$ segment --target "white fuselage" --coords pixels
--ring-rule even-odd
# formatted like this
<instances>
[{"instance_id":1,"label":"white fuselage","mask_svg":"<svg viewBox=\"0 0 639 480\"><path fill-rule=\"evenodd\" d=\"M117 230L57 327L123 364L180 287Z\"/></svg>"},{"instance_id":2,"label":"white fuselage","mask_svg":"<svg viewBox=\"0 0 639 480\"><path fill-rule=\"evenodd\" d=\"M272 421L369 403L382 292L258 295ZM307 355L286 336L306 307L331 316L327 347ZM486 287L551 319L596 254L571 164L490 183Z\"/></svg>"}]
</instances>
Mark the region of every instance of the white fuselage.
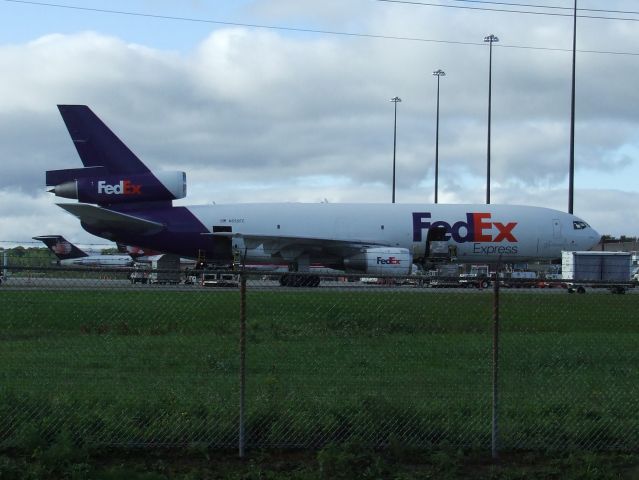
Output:
<instances>
[{"instance_id":1,"label":"white fuselage","mask_svg":"<svg viewBox=\"0 0 639 480\"><path fill-rule=\"evenodd\" d=\"M440 228L444 233L444 240L455 249L458 262L512 262L534 259L560 259L562 250L587 250L596 244L600 237L598 233L579 218L564 212L540 207L499 205L407 204L314 204L282 203L276 204L252 204L192 206L187 208L212 232L215 226L230 229L234 236L234 247L247 249L247 262L264 261L274 249L268 245L276 244L279 253L285 252L289 241L297 252L307 239L311 255L314 244L323 243L329 251L332 241L341 243L352 242L359 245L384 246L408 249L414 258L424 257L429 230ZM273 239L262 242L250 238ZM287 261L285 253L282 260Z\"/></svg>"}]
</instances>

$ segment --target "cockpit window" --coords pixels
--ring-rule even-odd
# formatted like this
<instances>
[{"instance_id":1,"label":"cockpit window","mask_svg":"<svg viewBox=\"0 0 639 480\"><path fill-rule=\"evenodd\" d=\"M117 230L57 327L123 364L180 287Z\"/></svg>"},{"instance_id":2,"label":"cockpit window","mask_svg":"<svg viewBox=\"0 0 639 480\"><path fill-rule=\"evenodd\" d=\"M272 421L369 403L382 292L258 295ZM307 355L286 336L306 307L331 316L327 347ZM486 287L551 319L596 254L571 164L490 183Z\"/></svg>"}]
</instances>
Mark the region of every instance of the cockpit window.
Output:
<instances>
[{"instance_id":1,"label":"cockpit window","mask_svg":"<svg viewBox=\"0 0 639 480\"><path fill-rule=\"evenodd\" d=\"M580 230L588 228L589 226L586 222L580 221L573 221L573 229L576 230Z\"/></svg>"}]
</instances>

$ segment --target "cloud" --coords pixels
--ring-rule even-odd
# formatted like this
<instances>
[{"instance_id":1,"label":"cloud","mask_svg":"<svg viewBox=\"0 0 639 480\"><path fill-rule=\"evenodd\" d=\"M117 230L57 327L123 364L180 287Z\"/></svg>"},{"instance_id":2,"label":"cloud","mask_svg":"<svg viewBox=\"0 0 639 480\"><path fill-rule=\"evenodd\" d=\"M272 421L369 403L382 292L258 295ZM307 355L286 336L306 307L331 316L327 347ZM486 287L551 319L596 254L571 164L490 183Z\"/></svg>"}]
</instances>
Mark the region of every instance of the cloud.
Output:
<instances>
[{"instance_id":1,"label":"cloud","mask_svg":"<svg viewBox=\"0 0 639 480\"><path fill-rule=\"evenodd\" d=\"M191 201L367 201L389 198L394 123L391 96L399 95L397 145L399 201L431 201L434 169L435 81L430 72L441 67L448 73L441 81L440 168L443 200L483 202L485 180L488 47L367 39L242 28L219 28L187 54L125 42L120 38L90 31L67 35L51 34L24 44L0 45L0 61L8 73L0 77L0 158L4 159L0 185L8 217L1 226L16 231L21 217L26 224L33 222L19 201L54 210L52 198L43 194L44 170L81 165L54 105L61 103L87 104L153 169L187 170ZM470 12L376 4L353 22L352 7L333 1L313 25L340 25L381 34L480 41L486 33L497 33L502 41L494 47L492 149L494 200L547 205L548 198L557 196L556 207L564 210L568 155L570 75L570 53L506 48L513 45L570 48L566 19L534 19L506 14L480 17ZM628 218L622 201L635 200L638 138L634 111L639 99L634 83L634 58L583 53L578 56L577 115L577 200L585 195L583 216L599 221L612 232L634 234L639 224L635 217ZM639 50L633 30L612 22L596 24L583 21L580 38L584 48ZM286 21L313 17L314 10L305 3L284 1L255 3L247 10L257 17ZM614 189L597 190L597 176L623 170ZM588 35L598 29L600 40L595 44ZM68 216L60 225L71 226L75 220Z\"/></svg>"},{"instance_id":2,"label":"cloud","mask_svg":"<svg viewBox=\"0 0 639 480\"><path fill-rule=\"evenodd\" d=\"M584 219L601 234L624 235L637 236L639 224L639 213L634 209L627 207L639 201L639 192L631 192L609 189L580 189L575 192L574 205L574 213ZM568 200L567 190L563 189L544 188L536 189L524 189L516 185L502 187L496 197L494 202L543 206L565 211Z\"/></svg>"},{"instance_id":3,"label":"cloud","mask_svg":"<svg viewBox=\"0 0 639 480\"><path fill-rule=\"evenodd\" d=\"M78 220L53 204L51 196L43 192L33 195L19 189L3 188L0 192L0 247L7 247L17 243L24 245L34 242L34 246L42 246L41 242L32 241L32 236L54 234L61 234L73 243L84 244L105 244L106 240L90 235L79 228Z\"/></svg>"}]
</instances>

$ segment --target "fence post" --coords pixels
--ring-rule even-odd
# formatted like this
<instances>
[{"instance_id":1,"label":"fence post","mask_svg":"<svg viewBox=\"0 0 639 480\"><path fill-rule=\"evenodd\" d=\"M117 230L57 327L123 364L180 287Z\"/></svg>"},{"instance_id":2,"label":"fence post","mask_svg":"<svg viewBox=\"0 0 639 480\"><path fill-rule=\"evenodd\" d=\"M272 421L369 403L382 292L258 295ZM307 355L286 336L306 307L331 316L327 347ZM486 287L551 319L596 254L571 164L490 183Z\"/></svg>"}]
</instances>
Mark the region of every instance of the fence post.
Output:
<instances>
[{"instance_id":1,"label":"fence post","mask_svg":"<svg viewBox=\"0 0 639 480\"><path fill-rule=\"evenodd\" d=\"M492 368L492 433L491 438L492 460L498 459L498 438L499 434L498 423L498 392L499 352L499 268L497 268L493 278L493 346L492 359L493 363Z\"/></svg>"},{"instance_id":2,"label":"fence post","mask_svg":"<svg viewBox=\"0 0 639 480\"><path fill-rule=\"evenodd\" d=\"M245 454L245 393L246 371L245 367L246 355L246 274L242 271L240 274L240 339L239 343L240 363L239 370L240 374L239 397L239 457L243 458Z\"/></svg>"}]
</instances>

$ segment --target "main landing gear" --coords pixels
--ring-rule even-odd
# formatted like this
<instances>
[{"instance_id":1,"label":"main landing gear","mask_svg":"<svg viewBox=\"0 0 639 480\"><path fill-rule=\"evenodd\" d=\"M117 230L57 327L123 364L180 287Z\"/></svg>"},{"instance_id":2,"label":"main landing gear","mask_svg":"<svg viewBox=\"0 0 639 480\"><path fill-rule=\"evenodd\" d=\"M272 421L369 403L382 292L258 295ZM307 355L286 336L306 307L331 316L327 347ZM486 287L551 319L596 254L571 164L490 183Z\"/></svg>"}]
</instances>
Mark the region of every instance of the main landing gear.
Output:
<instances>
[{"instance_id":1,"label":"main landing gear","mask_svg":"<svg viewBox=\"0 0 639 480\"><path fill-rule=\"evenodd\" d=\"M285 274L280 277L280 286L297 287L318 287L320 284L320 277L316 275L294 274Z\"/></svg>"}]
</instances>

